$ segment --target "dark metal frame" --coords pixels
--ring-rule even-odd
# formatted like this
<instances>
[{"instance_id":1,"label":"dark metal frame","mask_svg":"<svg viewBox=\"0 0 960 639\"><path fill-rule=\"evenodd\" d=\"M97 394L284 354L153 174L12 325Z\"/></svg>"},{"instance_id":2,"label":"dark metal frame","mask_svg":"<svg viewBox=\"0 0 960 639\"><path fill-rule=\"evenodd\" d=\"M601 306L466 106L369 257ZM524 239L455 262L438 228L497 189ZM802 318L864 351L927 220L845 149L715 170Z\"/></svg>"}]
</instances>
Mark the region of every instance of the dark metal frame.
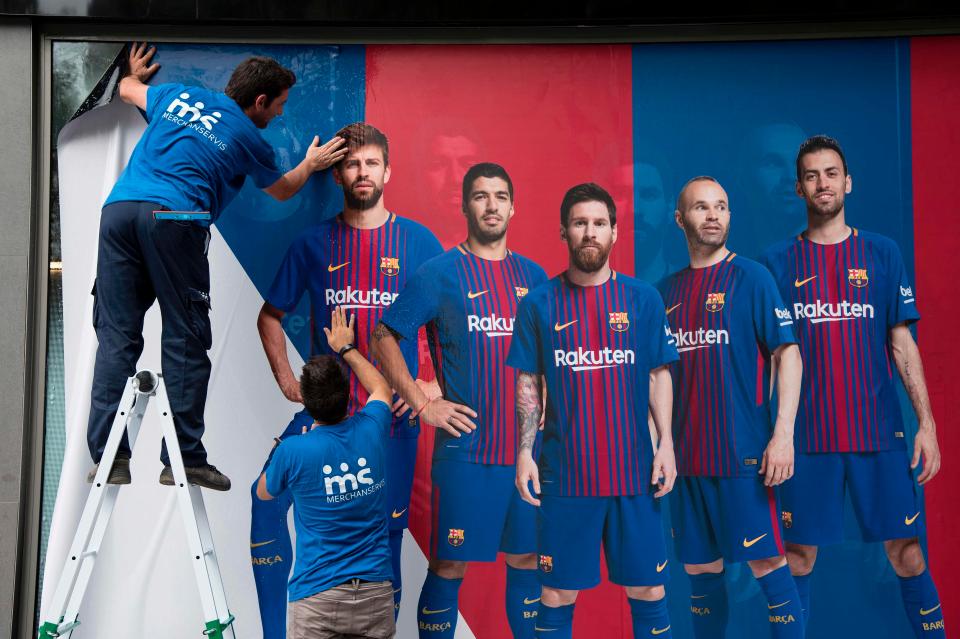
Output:
<instances>
[{"instance_id":1,"label":"dark metal frame","mask_svg":"<svg viewBox=\"0 0 960 639\"><path fill-rule=\"evenodd\" d=\"M395 10L372 17L354 14L341 2L338 16L321 15L321 7L334 3L305 1L304 18L277 9L270 3L251 2L262 14L219 19L199 12L229 5L225 0L177 0L152 4L169 7L168 15L146 15L135 9L150 1L91 3L114 5L96 20L67 17L38 9L44 0L0 0L0 21L15 15L28 15L33 28L34 74L32 87L5 87L29 92L33 97L34 144L32 157L33 175L30 245L31 250L27 315L21 501L13 639L35 638L37 591L44 427L49 226L50 137L52 46L53 40L122 41L141 39L157 42L345 44L352 43L489 43L643 43L818 39L946 35L960 34L960 15L937 15L914 7L910 12L899 8L903 3L881 3L870 11L829 14L836 21L822 24L785 11L747 12L732 16L701 15L692 17L653 15L639 16L586 3L577 11L547 18L558 8L540 9L540 17L527 15L497 24L491 20L463 15L452 16L437 12L418 19L416 13L399 17ZM489 5L479 5L490 15Z\"/></svg>"}]
</instances>

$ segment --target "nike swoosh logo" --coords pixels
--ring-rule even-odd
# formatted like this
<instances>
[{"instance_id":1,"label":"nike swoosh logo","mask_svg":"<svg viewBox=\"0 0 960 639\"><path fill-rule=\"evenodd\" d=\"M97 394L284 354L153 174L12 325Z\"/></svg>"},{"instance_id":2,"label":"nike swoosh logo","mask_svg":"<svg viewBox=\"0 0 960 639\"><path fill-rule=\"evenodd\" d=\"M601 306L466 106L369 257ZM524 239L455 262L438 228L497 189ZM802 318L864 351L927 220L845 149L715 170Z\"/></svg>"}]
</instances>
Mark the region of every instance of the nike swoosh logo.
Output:
<instances>
[{"instance_id":1,"label":"nike swoosh logo","mask_svg":"<svg viewBox=\"0 0 960 639\"><path fill-rule=\"evenodd\" d=\"M256 543L251 542L250 547L252 549L264 546L271 543L275 541L275 539L267 541Z\"/></svg>"},{"instance_id":2,"label":"nike swoosh logo","mask_svg":"<svg viewBox=\"0 0 960 639\"><path fill-rule=\"evenodd\" d=\"M671 626L668 625L668 626L662 629L657 630L659 629L653 628L651 630L651 635L659 635L664 633L670 630Z\"/></svg>"},{"instance_id":3,"label":"nike swoosh logo","mask_svg":"<svg viewBox=\"0 0 960 639\"><path fill-rule=\"evenodd\" d=\"M487 290L483 290L475 293L473 292L468 292L468 299L474 299L487 293L489 291Z\"/></svg>"},{"instance_id":4,"label":"nike swoosh logo","mask_svg":"<svg viewBox=\"0 0 960 639\"><path fill-rule=\"evenodd\" d=\"M451 610L451 608L444 609L438 610L430 610L424 606L421 611L423 615L430 615L442 613Z\"/></svg>"},{"instance_id":5,"label":"nike swoosh logo","mask_svg":"<svg viewBox=\"0 0 960 639\"><path fill-rule=\"evenodd\" d=\"M329 264L327 268L328 272L334 272L346 266L351 262L348 261L336 266L330 265Z\"/></svg>"},{"instance_id":6,"label":"nike swoosh logo","mask_svg":"<svg viewBox=\"0 0 960 639\"><path fill-rule=\"evenodd\" d=\"M682 303L679 303L675 305L666 310L666 314L668 315L678 308L678 307L682 305Z\"/></svg>"},{"instance_id":7,"label":"nike swoosh logo","mask_svg":"<svg viewBox=\"0 0 960 639\"><path fill-rule=\"evenodd\" d=\"M710 595L691 595L691 599L699 599L708 597Z\"/></svg>"},{"instance_id":8,"label":"nike swoosh logo","mask_svg":"<svg viewBox=\"0 0 960 639\"><path fill-rule=\"evenodd\" d=\"M525 597L523 601L524 604L527 605L533 604L538 602L542 599L540 597L531 600Z\"/></svg>"},{"instance_id":9,"label":"nike swoosh logo","mask_svg":"<svg viewBox=\"0 0 960 639\"><path fill-rule=\"evenodd\" d=\"M656 572L659 573L663 571L668 563L669 559L661 564L658 561L656 568Z\"/></svg>"},{"instance_id":10,"label":"nike swoosh logo","mask_svg":"<svg viewBox=\"0 0 960 639\"><path fill-rule=\"evenodd\" d=\"M396 519L402 517L403 515L407 510L407 508L402 509L399 513L395 510L393 510L392 514L392 518Z\"/></svg>"},{"instance_id":11,"label":"nike swoosh logo","mask_svg":"<svg viewBox=\"0 0 960 639\"><path fill-rule=\"evenodd\" d=\"M573 321L562 324L558 323L560 322L555 323L555 325L554 329L558 332L578 322L578 320L573 320Z\"/></svg>"},{"instance_id":12,"label":"nike swoosh logo","mask_svg":"<svg viewBox=\"0 0 960 639\"><path fill-rule=\"evenodd\" d=\"M756 544L756 543L768 535L766 533L752 540L748 540L744 537L742 544L744 548L749 548Z\"/></svg>"},{"instance_id":13,"label":"nike swoosh logo","mask_svg":"<svg viewBox=\"0 0 960 639\"><path fill-rule=\"evenodd\" d=\"M915 522L918 517L920 513L918 512L912 517L905 517L904 521L907 526L911 525Z\"/></svg>"},{"instance_id":14,"label":"nike swoosh logo","mask_svg":"<svg viewBox=\"0 0 960 639\"><path fill-rule=\"evenodd\" d=\"M550 632L558 630L559 629L548 629L540 628L535 626L534 630L536 631L534 632Z\"/></svg>"},{"instance_id":15,"label":"nike swoosh logo","mask_svg":"<svg viewBox=\"0 0 960 639\"><path fill-rule=\"evenodd\" d=\"M786 605L790 603L791 601L792 600L787 600L787 601L780 604L774 605L769 605L768 603L768 609L772 610Z\"/></svg>"},{"instance_id":16,"label":"nike swoosh logo","mask_svg":"<svg viewBox=\"0 0 960 639\"><path fill-rule=\"evenodd\" d=\"M811 281L817 277L818 276L813 276L802 280L796 279L794 283L795 287L798 288Z\"/></svg>"},{"instance_id":17,"label":"nike swoosh logo","mask_svg":"<svg viewBox=\"0 0 960 639\"><path fill-rule=\"evenodd\" d=\"M941 604L938 604L938 605L928 610L920 609L920 616L924 616L928 615L941 608Z\"/></svg>"}]
</instances>

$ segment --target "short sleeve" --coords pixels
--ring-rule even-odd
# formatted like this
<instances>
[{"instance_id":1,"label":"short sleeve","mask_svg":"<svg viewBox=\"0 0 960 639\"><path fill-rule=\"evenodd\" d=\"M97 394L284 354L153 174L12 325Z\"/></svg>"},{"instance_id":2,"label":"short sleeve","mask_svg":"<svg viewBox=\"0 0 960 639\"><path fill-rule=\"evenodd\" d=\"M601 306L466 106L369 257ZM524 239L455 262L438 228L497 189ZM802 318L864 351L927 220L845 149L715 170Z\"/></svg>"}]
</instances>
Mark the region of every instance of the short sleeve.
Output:
<instances>
[{"instance_id":1,"label":"short sleeve","mask_svg":"<svg viewBox=\"0 0 960 639\"><path fill-rule=\"evenodd\" d=\"M752 277L753 283L753 298L751 306L753 317L753 323L758 342L764 346L768 353L772 353L783 344L797 343L792 316L789 310L784 303L772 275L766 268L760 268L756 276Z\"/></svg>"},{"instance_id":2,"label":"short sleeve","mask_svg":"<svg viewBox=\"0 0 960 639\"><path fill-rule=\"evenodd\" d=\"M277 165L275 149L258 133L253 132L249 160L245 172L252 180L257 188L263 189L272 185L280 178L282 174Z\"/></svg>"},{"instance_id":3,"label":"short sleeve","mask_svg":"<svg viewBox=\"0 0 960 639\"><path fill-rule=\"evenodd\" d=\"M365 405L357 414L362 415L374 421L381 430L387 430L391 427L392 421L392 413L390 407L382 401L378 400L370 400Z\"/></svg>"},{"instance_id":4,"label":"short sleeve","mask_svg":"<svg viewBox=\"0 0 960 639\"><path fill-rule=\"evenodd\" d=\"M514 323L514 329L509 350L506 361L507 365L518 370L536 374L544 374L542 360L540 356L540 341L536 321L534 305L528 297L524 297L519 304Z\"/></svg>"},{"instance_id":5,"label":"short sleeve","mask_svg":"<svg viewBox=\"0 0 960 639\"><path fill-rule=\"evenodd\" d=\"M426 228L422 228L419 234L418 245L418 250L417 252L419 261L417 265L417 268L427 261L443 253L442 246L433 233Z\"/></svg>"},{"instance_id":6,"label":"short sleeve","mask_svg":"<svg viewBox=\"0 0 960 639\"><path fill-rule=\"evenodd\" d=\"M145 115L148 122L152 122L154 118L166 108L174 97L186 90L186 86L181 84L171 83L152 86L147 86L147 99Z\"/></svg>"},{"instance_id":7,"label":"short sleeve","mask_svg":"<svg viewBox=\"0 0 960 639\"><path fill-rule=\"evenodd\" d=\"M531 263L530 274L530 280L529 284L531 290L539 286L548 280L548 276L542 267L535 263Z\"/></svg>"},{"instance_id":8,"label":"short sleeve","mask_svg":"<svg viewBox=\"0 0 960 639\"><path fill-rule=\"evenodd\" d=\"M275 497L284 492L289 487L289 469L290 465L289 452L289 447L282 442L272 453L272 458L268 466L265 470L266 476L266 487L268 492Z\"/></svg>"},{"instance_id":9,"label":"short sleeve","mask_svg":"<svg viewBox=\"0 0 960 639\"><path fill-rule=\"evenodd\" d=\"M676 341L671 331L661 296L654 291L650 296L649 310L650 314L650 321L644 324L649 326L648 357L651 364L650 369L652 370L679 360L679 356L676 346Z\"/></svg>"},{"instance_id":10,"label":"short sleeve","mask_svg":"<svg viewBox=\"0 0 960 639\"><path fill-rule=\"evenodd\" d=\"M898 246L892 245L889 255L888 273L890 273L888 315L888 329L902 323L912 323L921 319L917 308L913 289L900 252Z\"/></svg>"},{"instance_id":11,"label":"short sleeve","mask_svg":"<svg viewBox=\"0 0 960 639\"><path fill-rule=\"evenodd\" d=\"M404 288L390 306L386 309L380 321L406 339L415 342L418 338L419 328L437 317L438 311L438 297L435 285L436 275L432 269L420 268L412 278L408 280Z\"/></svg>"},{"instance_id":12,"label":"short sleeve","mask_svg":"<svg viewBox=\"0 0 960 639\"><path fill-rule=\"evenodd\" d=\"M307 251L306 241L301 236L295 240L288 250L269 290L266 300L269 304L286 313L291 311L297 306L305 291L308 276Z\"/></svg>"}]
</instances>

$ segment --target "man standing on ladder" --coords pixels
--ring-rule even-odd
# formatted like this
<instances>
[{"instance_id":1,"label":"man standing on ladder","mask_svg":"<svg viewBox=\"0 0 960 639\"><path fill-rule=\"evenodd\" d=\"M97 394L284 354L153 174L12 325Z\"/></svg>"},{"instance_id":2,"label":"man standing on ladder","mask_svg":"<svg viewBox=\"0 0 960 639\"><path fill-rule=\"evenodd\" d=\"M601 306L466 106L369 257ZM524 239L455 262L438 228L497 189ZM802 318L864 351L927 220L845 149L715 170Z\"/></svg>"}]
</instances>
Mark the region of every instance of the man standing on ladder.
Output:
<instances>
[{"instance_id":1,"label":"man standing on ladder","mask_svg":"<svg viewBox=\"0 0 960 639\"><path fill-rule=\"evenodd\" d=\"M246 176L273 198L283 201L295 195L314 172L328 168L347 152L337 137L321 146L316 136L301 163L283 175L278 169L273 149L258 133L277 115L281 115L296 75L269 57L251 57L233 71L224 93L182 84L145 85L160 66L150 62L157 49L135 43L130 47L127 73L119 83L120 99L143 110L148 123L127 165L107 199L101 215L93 319L98 341L88 426L88 445L94 462L99 463L125 383L133 373L144 344L142 333L144 314L158 300L162 319L162 368L189 483L217 490L229 490L231 481L208 462L201 439L204 429L203 415L211 364L206 352L211 346L208 249L209 227L242 187ZM112 484L130 483L130 448L125 435L107 480ZM160 484L174 484L167 450L163 445ZM92 482L97 467L87 477Z\"/></svg>"}]
</instances>

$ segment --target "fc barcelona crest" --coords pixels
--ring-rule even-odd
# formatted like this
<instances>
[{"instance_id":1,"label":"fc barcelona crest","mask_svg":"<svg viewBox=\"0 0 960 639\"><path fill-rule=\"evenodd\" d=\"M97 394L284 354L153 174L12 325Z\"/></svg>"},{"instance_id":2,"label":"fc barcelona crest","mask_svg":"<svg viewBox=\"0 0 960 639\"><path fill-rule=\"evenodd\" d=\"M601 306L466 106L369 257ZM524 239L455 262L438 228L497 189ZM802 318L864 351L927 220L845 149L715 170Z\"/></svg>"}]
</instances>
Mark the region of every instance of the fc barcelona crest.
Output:
<instances>
[{"instance_id":1,"label":"fc barcelona crest","mask_svg":"<svg viewBox=\"0 0 960 639\"><path fill-rule=\"evenodd\" d=\"M390 276L396 276L399 272L400 267L398 258L394 257L387 257L385 256L381 258L379 267L381 272L385 275Z\"/></svg>"},{"instance_id":2,"label":"fc barcelona crest","mask_svg":"<svg viewBox=\"0 0 960 639\"><path fill-rule=\"evenodd\" d=\"M544 573L548 573L552 572L553 567L552 560L551 556L544 555L540 555L539 560L539 567Z\"/></svg>"},{"instance_id":3,"label":"fc barcelona crest","mask_svg":"<svg viewBox=\"0 0 960 639\"><path fill-rule=\"evenodd\" d=\"M785 528L792 528L792 513L788 511L782 511L781 516L782 522Z\"/></svg>"},{"instance_id":4,"label":"fc barcelona crest","mask_svg":"<svg viewBox=\"0 0 960 639\"><path fill-rule=\"evenodd\" d=\"M464 529L449 529L448 542L451 546L458 547L462 545L464 541Z\"/></svg>"},{"instance_id":5,"label":"fc barcelona crest","mask_svg":"<svg viewBox=\"0 0 960 639\"><path fill-rule=\"evenodd\" d=\"M725 292L721 293L708 293L705 306L707 311L712 312L718 312L724 307L725 299Z\"/></svg>"},{"instance_id":6,"label":"fc barcelona crest","mask_svg":"<svg viewBox=\"0 0 960 639\"><path fill-rule=\"evenodd\" d=\"M528 288L522 287L517 286L516 288L515 286L516 297L517 295L518 300L523 298L523 297L527 295L528 291Z\"/></svg>"},{"instance_id":7,"label":"fc barcelona crest","mask_svg":"<svg viewBox=\"0 0 960 639\"><path fill-rule=\"evenodd\" d=\"M609 312L609 325L611 329L617 332L623 332L627 330L630 324L627 312Z\"/></svg>"},{"instance_id":8,"label":"fc barcelona crest","mask_svg":"<svg viewBox=\"0 0 960 639\"><path fill-rule=\"evenodd\" d=\"M867 269L855 268L848 268L848 282L853 286L860 288L864 287L869 283Z\"/></svg>"}]
</instances>

